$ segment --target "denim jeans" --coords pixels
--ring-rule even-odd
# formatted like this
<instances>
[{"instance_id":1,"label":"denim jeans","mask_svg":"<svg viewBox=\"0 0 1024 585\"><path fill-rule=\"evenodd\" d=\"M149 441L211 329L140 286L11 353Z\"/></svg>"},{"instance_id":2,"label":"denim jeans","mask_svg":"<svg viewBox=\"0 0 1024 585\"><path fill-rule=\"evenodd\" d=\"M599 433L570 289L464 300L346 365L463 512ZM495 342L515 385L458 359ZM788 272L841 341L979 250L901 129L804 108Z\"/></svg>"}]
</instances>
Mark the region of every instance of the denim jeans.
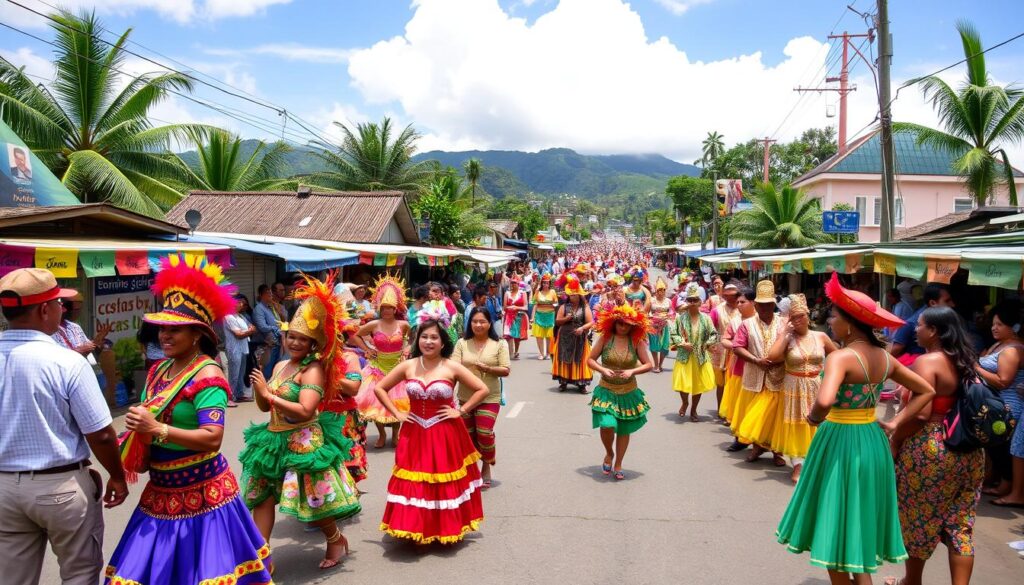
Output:
<instances>
[{"instance_id":1,"label":"denim jeans","mask_svg":"<svg viewBox=\"0 0 1024 585\"><path fill-rule=\"evenodd\" d=\"M272 377L274 368L280 359L281 351L281 346L278 344L273 347L270 351L270 355L263 369L264 376L268 381Z\"/></svg>"},{"instance_id":2,"label":"denim jeans","mask_svg":"<svg viewBox=\"0 0 1024 585\"><path fill-rule=\"evenodd\" d=\"M247 354L228 355L227 374L232 400L238 400L244 398L252 398L252 389L248 387L247 372Z\"/></svg>"}]
</instances>

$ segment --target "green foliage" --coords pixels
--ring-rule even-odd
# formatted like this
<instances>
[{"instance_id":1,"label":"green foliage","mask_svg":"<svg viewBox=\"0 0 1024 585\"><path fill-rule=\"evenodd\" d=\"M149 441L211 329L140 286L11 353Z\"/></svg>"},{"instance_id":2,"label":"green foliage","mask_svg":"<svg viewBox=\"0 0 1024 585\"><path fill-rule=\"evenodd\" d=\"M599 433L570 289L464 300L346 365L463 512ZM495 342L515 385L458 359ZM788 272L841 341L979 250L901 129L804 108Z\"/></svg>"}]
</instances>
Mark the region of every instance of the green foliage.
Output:
<instances>
[{"instance_id":1,"label":"green foliage","mask_svg":"<svg viewBox=\"0 0 1024 585\"><path fill-rule=\"evenodd\" d=\"M712 204L714 188L714 182L709 179L683 176L671 178L665 188L665 192L682 219L682 226L678 232L685 233L685 225L698 225L711 221L712 217ZM690 229L696 232L695 228Z\"/></svg>"},{"instance_id":2,"label":"green foliage","mask_svg":"<svg viewBox=\"0 0 1024 585\"><path fill-rule=\"evenodd\" d=\"M426 161L416 162L412 160L416 148L415 144L420 136L410 124L396 135L390 119L386 117L380 123L365 123L357 125L355 131L338 122L333 122L343 134L342 144L337 146L318 141L314 143L320 150L314 153L329 169L315 174L309 178L310 184L330 189L346 191L370 191L395 190L418 194L432 179L431 167Z\"/></svg>"},{"instance_id":3,"label":"green foliage","mask_svg":"<svg viewBox=\"0 0 1024 585\"><path fill-rule=\"evenodd\" d=\"M126 60L124 49L131 31L125 31L111 46L100 38L106 32L93 14L83 13L78 16L61 9L53 18L56 77L49 89L36 83L21 69L0 57L0 110L3 120L64 183L84 202L106 201L123 208L159 218L183 197L173 183L185 179L185 169L169 151L171 140L187 140L189 133L201 135L211 129L201 125L182 124L153 127L148 118L148 112L172 91L187 92L192 90L191 80L179 73L150 73L124 80L119 72Z\"/></svg>"},{"instance_id":4,"label":"green foliage","mask_svg":"<svg viewBox=\"0 0 1024 585\"><path fill-rule=\"evenodd\" d=\"M286 156L292 149L283 142L266 143L260 140L248 155L243 154L243 141L238 137L222 130L215 130L205 136L191 136L197 147L195 164L189 165L179 158L187 173L183 186L184 190L241 191L263 191L279 189L295 189L298 181L281 178Z\"/></svg>"},{"instance_id":5,"label":"green foliage","mask_svg":"<svg viewBox=\"0 0 1024 585\"><path fill-rule=\"evenodd\" d=\"M470 182L471 196L471 200L475 203L477 188L481 173L481 164L479 160L474 158L467 161L464 166L465 178Z\"/></svg>"},{"instance_id":6,"label":"green foliage","mask_svg":"<svg viewBox=\"0 0 1024 585\"><path fill-rule=\"evenodd\" d=\"M954 170L963 178L966 188L980 207L992 201L997 185L1007 185L1010 205L1017 205L1016 187L1005 146L1020 143L1024 136L1024 92L1017 87L992 85L986 66L980 34L969 22L959 21L956 27L960 35L967 66L967 77L956 91L938 76L918 78L913 82L921 85L924 95L937 111L945 131L909 123L894 124L894 131L916 131L918 145L930 145L958 158L953 163Z\"/></svg>"},{"instance_id":7,"label":"green foliage","mask_svg":"<svg viewBox=\"0 0 1024 585\"><path fill-rule=\"evenodd\" d=\"M483 217L473 205L469 191L464 185L454 169L450 168L436 174L428 189L412 204L413 210L420 219L429 215L430 221L430 243L434 245L446 245L463 247L473 245L477 239L488 230Z\"/></svg>"},{"instance_id":8,"label":"green foliage","mask_svg":"<svg viewBox=\"0 0 1024 585\"><path fill-rule=\"evenodd\" d=\"M787 184L809 171L832 156L837 152L836 134L833 126L820 129L813 128L804 131L800 137L790 143L778 143L771 146L769 175L772 183L779 184ZM704 167L701 177L710 178L716 173L718 178L742 179L746 185L752 185L763 180L764 156L764 144L754 138L746 142L738 144L719 154Z\"/></svg>"},{"instance_id":9,"label":"green foliage","mask_svg":"<svg viewBox=\"0 0 1024 585\"><path fill-rule=\"evenodd\" d=\"M647 213L644 223L640 231L646 235L650 235L658 245L678 242L681 233L681 226L676 220L675 215L672 210L656 210ZM655 237L660 234L660 241Z\"/></svg>"},{"instance_id":10,"label":"green foliage","mask_svg":"<svg viewBox=\"0 0 1024 585\"><path fill-rule=\"evenodd\" d=\"M530 206L525 200L511 197L496 201L488 207L487 217L491 219L516 219L522 227L522 237L528 241L532 240L540 230L546 229L548 225L547 219L539 209Z\"/></svg>"},{"instance_id":11,"label":"green foliage","mask_svg":"<svg viewBox=\"0 0 1024 585\"><path fill-rule=\"evenodd\" d=\"M763 183L747 194L753 205L752 209L742 211L734 215L730 227L730 237L745 242L745 247L759 249L788 248L806 247L825 241L828 237L822 232L821 210L817 199L806 197L803 192L788 185L778 191L772 183Z\"/></svg>"},{"instance_id":12,"label":"green foliage","mask_svg":"<svg viewBox=\"0 0 1024 585\"><path fill-rule=\"evenodd\" d=\"M115 365L122 380L131 380L134 372L144 367L145 363L138 343L134 338L126 337L117 340L113 345L112 350L115 356Z\"/></svg>"},{"instance_id":13,"label":"green foliage","mask_svg":"<svg viewBox=\"0 0 1024 585\"><path fill-rule=\"evenodd\" d=\"M716 160L725 150L724 141L724 137L715 131L711 131L708 135L702 142L702 157L699 161L695 161L695 165L699 163L702 167L707 167L714 164Z\"/></svg>"}]
</instances>

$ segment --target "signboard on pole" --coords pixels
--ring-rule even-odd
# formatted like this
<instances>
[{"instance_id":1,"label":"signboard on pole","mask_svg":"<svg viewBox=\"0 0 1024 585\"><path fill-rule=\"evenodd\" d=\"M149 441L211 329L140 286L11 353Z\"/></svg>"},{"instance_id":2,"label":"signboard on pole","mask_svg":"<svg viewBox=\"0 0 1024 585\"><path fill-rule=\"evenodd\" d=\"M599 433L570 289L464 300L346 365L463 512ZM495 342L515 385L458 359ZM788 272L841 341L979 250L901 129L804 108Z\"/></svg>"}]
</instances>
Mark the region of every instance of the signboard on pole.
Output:
<instances>
[{"instance_id":1,"label":"signboard on pole","mask_svg":"<svg viewBox=\"0 0 1024 585\"><path fill-rule=\"evenodd\" d=\"M752 203L744 197L742 180L736 179L719 179L715 181L716 195L724 199L724 215L731 215L737 212L752 208Z\"/></svg>"},{"instance_id":2,"label":"signboard on pole","mask_svg":"<svg viewBox=\"0 0 1024 585\"><path fill-rule=\"evenodd\" d=\"M860 216L859 212L853 211L822 211L823 232L831 234L855 234L859 232L860 224Z\"/></svg>"}]
</instances>

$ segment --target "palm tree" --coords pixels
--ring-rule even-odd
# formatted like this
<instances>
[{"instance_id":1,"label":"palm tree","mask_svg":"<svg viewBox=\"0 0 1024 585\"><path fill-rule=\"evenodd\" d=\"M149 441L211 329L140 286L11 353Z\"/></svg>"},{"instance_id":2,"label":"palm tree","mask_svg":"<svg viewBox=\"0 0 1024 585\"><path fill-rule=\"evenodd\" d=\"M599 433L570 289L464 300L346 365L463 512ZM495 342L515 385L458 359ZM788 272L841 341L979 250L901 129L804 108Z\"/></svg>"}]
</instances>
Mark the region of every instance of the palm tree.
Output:
<instances>
[{"instance_id":1,"label":"palm tree","mask_svg":"<svg viewBox=\"0 0 1024 585\"><path fill-rule=\"evenodd\" d=\"M390 118L385 117L381 123L369 123L357 124L355 131L340 122L333 122L343 133L342 145L338 146L319 141L314 143L320 150L313 153L328 165L329 170L313 174L309 183L331 189L357 191L397 190L408 192L420 192L432 177L431 166L425 161L417 162L411 161L416 149L415 142L420 136L410 124L396 136Z\"/></svg>"},{"instance_id":2,"label":"palm tree","mask_svg":"<svg viewBox=\"0 0 1024 585\"><path fill-rule=\"evenodd\" d=\"M703 167L714 165L715 160L725 151L724 137L715 131L711 131L708 135L702 142L702 154L701 163Z\"/></svg>"},{"instance_id":3,"label":"palm tree","mask_svg":"<svg viewBox=\"0 0 1024 585\"><path fill-rule=\"evenodd\" d=\"M464 164L465 176L470 183L472 204L475 206L475 198L477 183L479 180L481 172L481 162L475 158L471 158Z\"/></svg>"},{"instance_id":4,"label":"palm tree","mask_svg":"<svg viewBox=\"0 0 1024 585\"><path fill-rule=\"evenodd\" d=\"M803 192L788 185L778 191L772 183L763 183L748 194L753 207L733 216L730 227L730 238L746 242L746 247L760 249L806 247L822 242L826 237L822 230L822 225L820 205L817 199L806 197Z\"/></svg>"},{"instance_id":5,"label":"palm tree","mask_svg":"<svg viewBox=\"0 0 1024 585\"><path fill-rule=\"evenodd\" d=\"M171 92L192 90L192 83L187 77L176 72L145 74L129 79L123 88L119 68L125 61L124 47L131 28L110 46L100 39L104 30L93 14L74 15L63 10L54 15L56 80L48 87L38 85L20 68L0 58L0 110L3 120L65 184L84 202L108 201L120 207L159 218L183 196L171 183L182 178L182 169L169 150L172 141L185 138L187 132L201 134L209 129L201 125L183 124L154 127L147 117L149 110Z\"/></svg>"},{"instance_id":6,"label":"palm tree","mask_svg":"<svg viewBox=\"0 0 1024 585\"><path fill-rule=\"evenodd\" d=\"M247 158L242 153L242 138L222 130L218 130L209 133L204 144L203 136L191 136L197 147L198 165L190 166L181 160L187 174L182 186L184 190L235 191L266 191L278 189L294 189L299 181L281 178L285 167L285 155L293 149L281 141L268 144L259 140L254 150Z\"/></svg>"},{"instance_id":7,"label":"palm tree","mask_svg":"<svg viewBox=\"0 0 1024 585\"><path fill-rule=\"evenodd\" d=\"M960 21L956 26L961 38L967 65L967 78L956 91L937 76L922 77L912 82L921 84L925 96L937 111L945 131L909 123L894 124L894 131L911 131L916 133L918 145L930 145L956 157L952 167L964 180L967 189L979 206L983 206L994 198L996 186L1006 183L1010 205L1017 205L1017 196L1013 173L1005 148L1006 144L1018 144L1024 136L1024 91L1018 88L993 85L986 67L980 35L970 22Z\"/></svg>"},{"instance_id":8,"label":"palm tree","mask_svg":"<svg viewBox=\"0 0 1024 585\"><path fill-rule=\"evenodd\" d=\"M468 189L452 167L436 174L434 179L422 195L413 205L414 211L421 216L428 214L431 220L431 232L430 243L436 245L446 245L465 246L473 244L479 237L488 231L484 216L474 208Z\"/></svg>"}]
</instances>

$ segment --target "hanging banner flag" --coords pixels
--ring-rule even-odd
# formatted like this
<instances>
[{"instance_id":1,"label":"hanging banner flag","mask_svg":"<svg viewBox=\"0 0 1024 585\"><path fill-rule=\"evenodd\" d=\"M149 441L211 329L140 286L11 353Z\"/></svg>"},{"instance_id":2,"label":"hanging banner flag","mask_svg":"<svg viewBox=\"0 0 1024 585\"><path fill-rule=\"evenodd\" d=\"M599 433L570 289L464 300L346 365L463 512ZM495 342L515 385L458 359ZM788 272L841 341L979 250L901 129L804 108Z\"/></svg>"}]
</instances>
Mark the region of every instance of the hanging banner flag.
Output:
<instances>
[{"instance_id":1,"label":"hanging banner flag","mask_svg":"<svg viewBox=\"0 0 1024 585\"><path fill-rule=\"evenodd\" d=\"M959 259L927 259L927 281L945 284L949 284L952 277L959 269Z\"/></svg>"},{"instance_id":2,"label":"hanging banner flag","mask_svg":"<svg viewBox=\"0 0 1024 585\"><path fill-rule=\"evenodd\" d=\"M858 253L859 254L847 254L845 257L845 268L844 273L851 274L858 272L863 266L863 255Z\"/></svg>"},{"instance_id":3,"label":"hanging banner flag","mask_svg":"<svg viewBox=\"0 0 1024 585\"><path fill-rule=\"evenodd\" d=\"M82 203L63 184L4 122L0 121L0 207L25 207L78 205Z\"/></svg>"},{"instance_id":4,"label":"hanging banner flag","mask_svg":"<svg viewBox=\"0 0 1024 585\"><path fill-rule=\"evenodd\" d=\"M221 268L226 270L235 266L231 249L224 249L220 250L207 250L206 253L207 259L211 262L220 266Z\"/></svg>"},{"instance_id":5,"label":"hanging banner flag","mask_svg":"<svg viewBox=\"0 0 1024 585\"><path fill-rule=\"evenodd\" d=\"M786 272L786 262L782 261L773 261L770 266L772 273L782 273Z\"/></svg>"},{"instance_id":6,"label":"hanging banner flag","mask_svg":"<svg viewBox=\"0 0 1024 585\"><path fill-rule=\"evenodd\" d=\"M919 280L924 277L927 268L925 259L919 256L917 257L898 257L896 261L896 274L900 276Z\"/></svg>"},{"instance_id":7,"label":"hanging banner flag","mask_svg":"<svg viewBox=\"0 0 1024 585\"><path fill-rule=\"evenodd\" d=\"M35 262L35 249L30 247L25 247L4 245L0 244L0 277L16 269L33 267Z\"/></svg>"},{"instance_id":8,"label":"hanging banner flag","mask_svg":"<svg viewBox=\"0 0 1024 585\"><path fill-rule=\"evenodd\" d=\"M93 280L93 314L96 328L109 325L112 329L106 338L112 342L122 338L135 336L142 323L143 313L153 312L155 308L155 299L150 290L155 277L147 273L141 276L123 276L101 277Z\"/></svg>"},{"instance_id":9,"label":"hanging banner flag","mask_svg":"<svg viewBox=\"0 0 1024 585\"><path fill-rule=\"evenodd\" d=\"M36 249L35 256L35 267L48 270L53 273L56 278L75 278L77 275L77 267L78 251L71 249L53 249Z\"/></svg>"},{"instance_id":10,"label":"hanging banner flag","mask_svg":"<svg viewBox=\"0 0 1024 585\"><path fill-rule=\"evenodd\" d=\"M801 263L803 271L810 274L814 274L814 264L813 259L806 258L801 260Z\"/></svg>"},{"instance_id":11,"label":"hanging banner flag","mask_svg":"<svg viewBox=\"0 0 1024 585\"><path fill-rule=\"evenodd\" d=\"M846 258L842 256L832 256L834 257L818 258L813 258L814 272L816 274L823 274L833 272L846 273Z\"/></svg>"},{"instance_id":12,"label":"hanging banner flag","mask_svg":"<svg viewBox=\"0 0 1024 585\"><path fill-rule=\"evenodd\" d=\"M874 273L892 275L896 274L896 258L893 256L876 253L874 256Z\"/></svg>"},{"instance_id":13,"label":"hanging banner flag","mask_svg":"<svg viewBox=\"0 0 1024 585\"><path fill-rule=\"evenodd\" d=\"M372 252L368 252L362 251L364 252L360 252L359 259L359 263L369 265L373 265L375 254Z\"/></svg>"},{"instance_id":14,"label":"hanging banner flag","mask_svg":"<svg viewBox=\"0 0 1024 585\"><path fill-rule=\"evenodd\" d=\"M400 266L403 262L404 256L397 254L388 254L386 262L386 266L389 267Z\"/></svg>"},{"instance_id":15,"label":"hanging banner flag","mask_svg":"<svg viewBox=\"0 0 1024 585\"><path fill-rule=\"evenodd\" d=\"M150 265L147 251L143 250L119 250L115 252L115 263L118 273L123 276L132 276L145 275L150 273Z\"/></svg>"},{"instance_id":16,"label":"hanging banner flag","mask_svg":"<svg viewBox=\"0 0 1024 585\"><path fill-rule=\"evenodd\" d=\"M111 250L100 251L88 250L84 250L79 253L79 258L87 278L113 276L116 274L115 269L115 253Z\"/></svg>"},{"instance_id":17,"label":"hanging banner flag","mask_svg":"<svg viewBox=\"0 0 1024 585\"><path fill-rule=\"evenodd\" d=\"M1022 264L1020 259L995 259L989 260L969 259L969 272L968 285L992 286L1009 289L1017 289L1022 277Z\"/></svg>"}]
</instances>

